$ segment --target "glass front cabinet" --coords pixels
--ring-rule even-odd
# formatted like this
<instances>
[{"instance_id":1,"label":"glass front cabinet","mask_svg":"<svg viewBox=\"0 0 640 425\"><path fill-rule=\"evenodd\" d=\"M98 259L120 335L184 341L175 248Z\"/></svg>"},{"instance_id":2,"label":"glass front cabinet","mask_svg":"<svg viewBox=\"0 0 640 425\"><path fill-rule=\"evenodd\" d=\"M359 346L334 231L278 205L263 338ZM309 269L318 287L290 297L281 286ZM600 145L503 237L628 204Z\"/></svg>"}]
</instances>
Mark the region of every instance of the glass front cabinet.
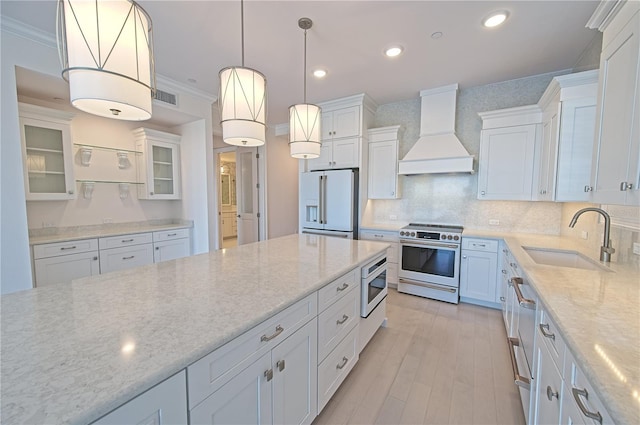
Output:
<instances>
[{"instance_id":1,"label":"glass front cabinet","mask_svg":"<svg viewBox=\"0 0 640 425\"><path fill-rule=\"evenodd\" d=\"M146 128L139 128L134 131L136 142L137 159L138 182L143 184L138 185L138 198L151 200L155 199L162 200L181 199L180 162L180 136Z\"/></svg>"},{"instance_id":2,"label":"glass front cabinet","mask_svg":"<svg viewBox=\"0 0 640 425\"><path fill-rule=\"evenodd\" d=\"M23 160L25 192L25 197L27 201L44 200L67 200L75 198L75 183L73 171L73 155L70 125L73 114L65 111L61 111L23 103L19 103L19 114Z\"/></svg>"}]
</instances>

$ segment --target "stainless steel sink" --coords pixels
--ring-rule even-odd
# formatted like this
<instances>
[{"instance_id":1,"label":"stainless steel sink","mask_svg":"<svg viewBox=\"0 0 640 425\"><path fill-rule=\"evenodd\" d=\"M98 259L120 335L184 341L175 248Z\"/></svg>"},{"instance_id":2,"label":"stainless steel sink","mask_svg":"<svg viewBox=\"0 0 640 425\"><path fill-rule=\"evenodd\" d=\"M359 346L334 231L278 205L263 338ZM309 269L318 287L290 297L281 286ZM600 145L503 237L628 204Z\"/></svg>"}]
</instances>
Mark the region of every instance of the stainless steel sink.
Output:
<instances>
[{"instance_id":1,"label":"stainless steel sink","mask_svg":"<svg viewBox=\"0 0 640 425\"><path fill-rule=\"evenodd\" d=\"M592 270L612 271L610 269L594 260L576 251L568 250L562 250L543 248L523 246L523 248L535 263L546 265Z\"/></svg>"}]
</instances>

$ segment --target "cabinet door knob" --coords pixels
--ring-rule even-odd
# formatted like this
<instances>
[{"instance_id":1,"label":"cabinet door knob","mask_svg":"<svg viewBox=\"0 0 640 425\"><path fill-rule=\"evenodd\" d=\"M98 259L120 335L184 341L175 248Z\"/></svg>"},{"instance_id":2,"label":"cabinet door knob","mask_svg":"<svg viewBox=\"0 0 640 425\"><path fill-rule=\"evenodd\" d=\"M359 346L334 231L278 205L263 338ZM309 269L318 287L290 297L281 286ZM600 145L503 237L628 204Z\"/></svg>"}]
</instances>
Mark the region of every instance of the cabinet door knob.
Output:
<instances>
[{"instance_id":1,"label":"cabinet door knob","mask_svg":"<svg viewBox=\"0 0 640 425\"><path fill-rule=\"evenodd\" d=\"M486 192L485 191L481 191L481 195L485 195Z\"/></svg>"},{"instance_id":2,"label":"cabinet door knob","mask_svg":"<svg viewBox=\"0 0 640 425\"><path fill-rule=\"evenodd\" d=\"M285 368L285 360L283 359L284 360L280 360L276 363L276 367L277 365L279 371L282 372Z\"/></svg>"},{"instance_id":3,"label":"cabinet door knob","mask_svg":"<svg viewBox=\"0 0 640 425\"><path fill-rule=\"evenodd\" d=\"M69 190L68 193L69 194L71 195L75 193L74 192L73 190Z\"/></svg>"},{"instance_id":4,"label":"cabinet door knob","mask_svg":"<svg viewBox=\"0 0 640 425\"><path fill-rule=\"evenodd\" d=\"M463 259L467 259L467 256L465 255L462 256Z\"/></svg>"},{"instance_id":5,"label":"cabinet door knob","mask_svg":"<svg viewBox=\"0 0 640 425\"><path fill-rule=\"evenodd\" d=\"M154 192L150 192L150 195L153 196L154 194Z\"/></svg>"},{"instance_id":6,"label":"cabinet door knob","mask_svg":"<svg viewBox=\"0 0 640 425\"><path fill-rule=\"evenodd\" d=\"M593 190L593 188L591 186L587 185L585 185L584 188L584 192L589 192Z\"/></svg>"},{"instance_id":7,"label":"cabinet door knob","mask_svg":"<svg viewBox=\"0 0 640 425\"><path fill-rule=\"evenodd\" d=\"M556 391L554 392L552 388L549 386L547 386L546 393L547 393L547 397L549 401L552 401L553 397L559 398L558 397L558 392Z\"/></svg>"},{"instance_id":8,"label":"cabinet door knob","mask_svg":"<svg viewBox=\"0 0 640 425\"><path fill-rule=\"evenodd\" d=\"M620 185L620 190L623 191L631 190L633 188L633 184L631 183L625 182L621 182Z\"/></svg>"},{"instance_id":9,"label":"cabinet door knob","mask_svg":"<svg viewBox=\"0 0 640 425\"><path fill-rule=\"evenodd\" d=\"M273 378L273 369L269 369L264 372L264 376L266 377L267 381L271 381Z\"/></svg>"}]
</instances>

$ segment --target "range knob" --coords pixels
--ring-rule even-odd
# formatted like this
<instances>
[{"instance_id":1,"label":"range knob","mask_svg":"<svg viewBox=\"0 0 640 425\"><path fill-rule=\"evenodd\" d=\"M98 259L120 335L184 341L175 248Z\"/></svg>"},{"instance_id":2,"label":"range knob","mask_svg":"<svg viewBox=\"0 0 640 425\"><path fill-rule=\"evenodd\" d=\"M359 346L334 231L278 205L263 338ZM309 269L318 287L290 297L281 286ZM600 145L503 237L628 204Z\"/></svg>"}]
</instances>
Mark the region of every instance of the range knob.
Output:
<instances>
[{"instance_id":1,"label":"range knob","mask_svg":"<svg viewBox=\"0 0 640 425\"><path fill-rule=\"evenodd\" d=\"M400 231L400 236L405 236L405 232L404 231Z\"/></svg>"},{"instance_id":2,"label":"range knob","mask_svg":"<svg viewBox=\"0 0 640 425\"><path fill-rule=\"evenodd\" d=\"M412 237L416 236L416 233L415 232L411 232L410 235Z\"/></svg>"},{"instance_id":3,"label":"range knob","mask_svg":"<svg viewBox=\"0 0 640 425\"><path fill-rule=\"evenodd\" d=\"M448 240L452 240L452 235L448 235L447 238Z\"/></svg>"},{"instance_id":4,"label":"range knob","mask_svg":"<svg viewBox=\"0 0 640 425\"><path fill-rule=\"evenodd\" d=\"M460 240L459 239L459 235L458 237L457 235L452 238L456 241Z\"/></svg>"},{"instance_id":5,"label":"range knob","mask_svg":"<svg viewBox=\"0 0 640 425\"><path fill-rule=\"evenodd\" d=\"M444 239L442 240L446 239L446 235L442 234L441 237L441 239Z\"/></svg>"}]
</instances>

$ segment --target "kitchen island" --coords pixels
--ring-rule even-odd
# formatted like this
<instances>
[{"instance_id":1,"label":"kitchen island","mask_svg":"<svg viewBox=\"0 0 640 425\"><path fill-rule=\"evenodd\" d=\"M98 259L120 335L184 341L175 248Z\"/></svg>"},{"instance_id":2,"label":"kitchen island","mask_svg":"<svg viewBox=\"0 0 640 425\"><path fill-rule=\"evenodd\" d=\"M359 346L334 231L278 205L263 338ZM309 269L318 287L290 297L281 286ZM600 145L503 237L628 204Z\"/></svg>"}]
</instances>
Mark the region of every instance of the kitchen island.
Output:
<instances>
[{"instance_id":1,"label":"kitchen island","mask_svg":"<svg viewBox=\"0 0 640 425\"><path fill-rule=\"evenodd\" d=\"M1 410L3 423L90 423L190 365L216 349L386 250L387 243L347 240L311 235L291 235L285 237L108 274L3 296L1 300Z\"/></svg>"}]
</instances>

